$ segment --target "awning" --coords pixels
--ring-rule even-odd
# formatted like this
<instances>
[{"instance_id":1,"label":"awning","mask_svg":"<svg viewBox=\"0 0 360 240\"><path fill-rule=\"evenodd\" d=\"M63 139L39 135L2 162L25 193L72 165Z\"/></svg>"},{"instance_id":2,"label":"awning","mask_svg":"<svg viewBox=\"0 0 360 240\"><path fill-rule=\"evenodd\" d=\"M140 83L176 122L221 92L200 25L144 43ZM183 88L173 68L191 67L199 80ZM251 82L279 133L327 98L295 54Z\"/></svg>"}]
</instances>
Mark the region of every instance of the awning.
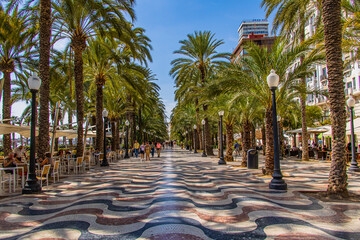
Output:
<instances>
[{"instance_id":1,"label":"awning","mask_svg":"<svg viewBox=\"0 0 360 240\"><path fill-rule=\"evenodd\" d=\"M327 125L318 127L311 128L307 128L308 133L323 133L327 132L331 130L331 126L330 125ZM289 134L302 133L302 128L297 129L287 131L285 132Z\"/></svg>"}]
</instances>

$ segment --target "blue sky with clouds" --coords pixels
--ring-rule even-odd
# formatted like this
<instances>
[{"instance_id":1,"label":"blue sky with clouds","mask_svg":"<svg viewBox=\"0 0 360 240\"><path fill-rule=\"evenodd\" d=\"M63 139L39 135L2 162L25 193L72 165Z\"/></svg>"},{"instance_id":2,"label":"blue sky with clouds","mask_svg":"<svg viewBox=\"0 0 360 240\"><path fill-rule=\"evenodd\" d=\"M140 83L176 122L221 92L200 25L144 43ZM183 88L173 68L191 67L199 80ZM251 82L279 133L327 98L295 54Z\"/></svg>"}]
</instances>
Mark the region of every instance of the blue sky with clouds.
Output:
<instances>
[{"instance_id":1,"label":"blue sky with clouds","mask_svg":"<svg viewBox=\"0 0 360 240\"><path fill-rule=\"evenodd\" d=\"M171 110L175 105L174 96L174 81L169 75L169 71L171 67L170 62L177 57L172 53L180 47L178 42L186 38L187 34L202 30L200 31L208 30L215 34L215 38L224 40L225 44L220 47L218 51L227 52L232 52L236 47L238 40L238 35L237 31L242 20L253 19L261 19L265 17L264 11L260 6L261 0L137 0L135 9L137 18L135 25L146 29L146 34L152 41L153 50L152 53L153 61L149 66L156 75L158 79L157 83L161 88L161 96L165 103L168 116L170 116ZM271 17L268 21L272 22Z\"/></svg>"},{"instance_id":2,"label":"blue sky with clouds","mask_svg":"<svg viewBox=\"0 0 360 240\"><path fill-rule=\"evenodd\" d=\"M237 45L238 37L237 31L242 20L255 19L262 19L265 15L264 11L260 6L261 0L136 0L135 10L137 18L135 25L146 29L146 35L151 39L153 48L152 54L153 62L149 66L158 79L157 83L161 88L160 94L166 106L167 115L170 116L171 110L175 106L174 95L174 81L169 75L169 71L171 67L170 62L177 57L172 52L180 48L179 41L185 39L187 34L202 30L200 31L208 30L215 34L215 38L224 40L225 44L219 47L219 51L226 52L232 52ZM26 106L25 102L17 102L12 107L12 116L20 116ZM2 102L0 102L0 113L2 110ZM268 20L272 23L272 17Z\"/></svg>"}]
</instances>

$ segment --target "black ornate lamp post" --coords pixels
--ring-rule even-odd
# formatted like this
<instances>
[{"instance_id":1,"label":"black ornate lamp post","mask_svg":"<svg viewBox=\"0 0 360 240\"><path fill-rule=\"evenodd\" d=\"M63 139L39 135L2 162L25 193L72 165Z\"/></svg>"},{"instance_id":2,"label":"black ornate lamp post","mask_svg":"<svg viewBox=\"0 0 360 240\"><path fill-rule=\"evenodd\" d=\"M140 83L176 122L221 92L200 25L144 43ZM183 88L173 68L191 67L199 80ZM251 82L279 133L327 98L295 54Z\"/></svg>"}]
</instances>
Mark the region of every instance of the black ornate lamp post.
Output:
<instances>
[{"instance_id":1,"label":"black ornate lamp post","mask_svg":"<svg viewBox=\"0 0 360 240\"><path fill-rule=\"evenodd\" d=\"M105 108L102 113L104 120L104 131L103 148L103 160L101 164L99 165L103 167L105 166L109 166L109 164L107 160L106 143L106 125L108 114L108 112Z\"/></svg>"},{"instance_id":2,"label":"black ornate lamp post","mask_svg":"<svg viewBox=\"0 0 360 240\"><path fill-rule=\"evenodd\" d=\"M268 85L272 93L272 102L273 132L274 154L274 171L272 176L273 178L269 184L269 188L272 189L281 190L285 190L287 189L287 185L283 179L282 180L283 175L282 175L280 167L279 152L279 144L278 133L277 118L276 103L276 99L275 92L278 86L279 82L279 76L274 72L276 71L272 69L270 75L268 75L267 80Z\"/></svg>"},{"instance_id":3,"label":"black ornate lamp post","mask_svg":"<svg viewBox=\"0 0 360 240\"><path fill-rule=\"evenodd\" d=\"M354 128L353 115L353 111L355 104L355 99L354 99L351 94L348 100L347 99L347 104L350 109L350 119L351 137L351 145L352 157L351 164L349 168L349 171L353 171L358 172L360 171L358 164L356 160L355 149L355 145Z\"/></svg>"},{"instance_id":4,"label":"black ornate lamp post","mask_svg":"<svg viewBox=\"0 0 360 240\"><path fill-rule=\"evenodd\" d=\"M227 163L226 162L224 159L223 148L223 137L222 122L222 118L224 114L224 111L219 111L220 121L220 158L218 162L219 165L223 165Z\"/></svg>"},{"instance_id":5,"label":"black ornate lamp post","mask_svg":"<svg viewBox=\"0 0 360 240\"><path fill-rule=\"evenodd\" d=\"M147 130L143 129L143 142L145 142L145 137L146 131Z\"/></svg>"},{"instance_id":6,"label":"black ornate lamp post","mask_svg":"<svg viewBox=\"0 0 360 240\"><path fill-rule=\"evenodd\" d=\"M125 154L124 158L126 159L129 158L128 149L128 132L129 124L130 124L128 120L125 121L126 128L126 132L125 145Z\"/></svg>"},{"instance_id":7,"label":"black ornate lamp post","mask_svg":"<svg viewBox=\"0 0 360 240\"><path fill-rule=\"evenodd\" d=\"M201 122L203 126L203 150L202 157L207 157L205 150L205 120L204 118Z\"/></svg>"},{"instance_id":8,"label":"black ornate lamp post","mask_svg":"<svg viewBox=\"0 0 360 240\"><path fill-rule=\"evenodd\" d=\"M194 133L194 153L197 153L197 125L195 124L193 125Z\"/></svg>"},{"instance_id":9,"label":"black ornate lamp post","mask_svg":"<svg viewBox=\"0 0 360 240\"><path fill-rule=\"evenodd\" d=\"M41 192L41 187L37 180L35 166L35 131L36 125L35 127L36 118L35 120L36 112L36 105L35 107L36 99L36 94L38 91L41 85L41 80L37 75L35 72L28 80L28 85L30 90L32 94L32 101L31 106L32 104L31 126L30 152L29 175L24 187L22 190L23 195L24 194L28 194L37 193Z\"/></svg>"}]
</instances>

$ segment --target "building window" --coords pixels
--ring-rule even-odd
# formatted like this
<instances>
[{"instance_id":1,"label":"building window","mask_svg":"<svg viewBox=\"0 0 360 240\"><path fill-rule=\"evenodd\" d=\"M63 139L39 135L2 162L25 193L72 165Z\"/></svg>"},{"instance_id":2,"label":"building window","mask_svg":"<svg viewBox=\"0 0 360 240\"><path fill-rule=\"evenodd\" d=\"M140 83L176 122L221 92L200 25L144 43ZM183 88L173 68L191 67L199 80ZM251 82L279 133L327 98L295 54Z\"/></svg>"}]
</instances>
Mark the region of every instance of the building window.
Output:
<instances>
[{"instance_id":1,"label":"building window","mask_svg":"<svg viewBox=\"0 0 360 240\"><path fill-rule=\"evenodd\" d=\"M327 79L327 72L326 67L322 69L323 76Z\"/></svg>"},{"instance_id":2,"label":"building window","mask_svg":"<svg viewBox=\"0 0 360 240\"><path fill-rule=\"evenodd\" d=\"M353 84L351 85L353 85L353 89L356 89L356 81L354 76L353 80Z\"/></svg>"}]
</instances>

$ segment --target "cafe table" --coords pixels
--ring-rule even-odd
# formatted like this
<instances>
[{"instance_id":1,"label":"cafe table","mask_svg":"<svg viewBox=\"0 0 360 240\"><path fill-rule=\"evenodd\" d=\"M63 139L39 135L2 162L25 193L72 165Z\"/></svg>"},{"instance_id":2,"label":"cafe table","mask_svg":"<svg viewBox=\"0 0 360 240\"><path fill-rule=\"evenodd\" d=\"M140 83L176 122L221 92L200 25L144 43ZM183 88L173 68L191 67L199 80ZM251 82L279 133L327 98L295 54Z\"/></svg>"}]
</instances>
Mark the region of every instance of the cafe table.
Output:
<instances>
[{"instance_id":1,"label":"cafe table","mask_svg":"<svg viewBox=\"0 0 360 240\"><path fill-rule=\"evenodd\" d=\"M22 166L16 166L18 167L14 167L0 168L0 178L2 178L2 174L5 174L5 170L10 170L12 171L13 185L13 192L15 192L16 180L16 178L20 169L22 169L21 179L22 181L22 186L24 186L25 176L24 171L24 167ZM0 192L2 191L2 187L0 183Z\"/></svg>"}]
</instances>

